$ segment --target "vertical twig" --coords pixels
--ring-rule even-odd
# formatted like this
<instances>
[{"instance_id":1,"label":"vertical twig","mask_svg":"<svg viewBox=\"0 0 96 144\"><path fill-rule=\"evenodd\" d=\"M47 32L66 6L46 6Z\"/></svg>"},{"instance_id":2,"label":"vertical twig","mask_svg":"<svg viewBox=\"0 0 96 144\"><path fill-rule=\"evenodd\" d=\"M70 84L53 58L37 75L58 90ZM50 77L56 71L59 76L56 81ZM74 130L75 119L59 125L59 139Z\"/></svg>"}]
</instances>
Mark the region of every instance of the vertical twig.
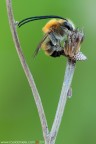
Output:
<instances>
[{"instance_id":1,"label":"vertical twig","mask_svg":"<svg viewBox=\"0 0 96 144\"><path fill-rule=\"evenodd\" d=\"M21 48L18 36L16 29L15 21L12 8L12 4L11 0L6 0L7 11L8 15L9 22L12 35L15 45L15 47L19 57L21 63L24 71L26 75L28 81L32 91L34 98L38 111L42 127L44 139L46 144L47 142L48 144L48 136L49 132L47 122L44 111L42 104L41 99L40 97L37 89L32 75L27 64Z\"/></svg>"},{"instance_id":2,"label":"vertical twig","mask_svg":"<svg viewBox=\"0 0 96 144\"><path fill-rule=\"evenodd\" d=\"M65 73L64 80L61 92L60 98L59 100L57 109L54 121L52 127L50 134L50 144L54 144L56 139L56 135L57 136L60 125L64 111L67 99L67 94L71 84L74 73L75 67L75 62L74 62L70 60L68 60L66 67Z\"/></svg>"}]
</instances>

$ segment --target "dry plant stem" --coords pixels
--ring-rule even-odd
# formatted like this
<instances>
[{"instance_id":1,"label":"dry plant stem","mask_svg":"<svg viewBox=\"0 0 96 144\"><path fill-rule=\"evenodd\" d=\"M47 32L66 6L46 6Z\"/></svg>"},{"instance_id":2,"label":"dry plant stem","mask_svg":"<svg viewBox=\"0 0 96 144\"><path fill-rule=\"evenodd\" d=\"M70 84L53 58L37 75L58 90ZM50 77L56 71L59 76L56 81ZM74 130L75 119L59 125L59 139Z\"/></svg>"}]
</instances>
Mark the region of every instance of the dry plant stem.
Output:
<instances>
[{"instance_id":1,"label":"dry plant stem","mask_svg":"<svg viewBox=\"0 0 96 144\"><path fill-rule=\"evenodd\" d=\"M76 63L72 62L74 61L68 60L65 72L64 80L62 88L60 97L56 113L52 128L50 134L50 144L54 144L56 139L56 135L57 136L60 125L64 111L67 99L68 95L67 97L67 93L70 87L72 80L74 74L75 66Z\"/></svg>"},{"instance_id":2,"label":"dry plant stem","mask_svg":"<svg viewBox=\"0 0 96 144\"><path fill-rule=\"evenodd\" d=\"M49 132L47 122L44 111L40 97L37 89L32 75L27 64L22 51L19 40L18 35L16 29L15 21L14 19L12 7L12 3L11 0L6 0L6 3L8 16L10 27L12 34L13 39L15 44L16 49L21 63L24 71L25 73L30 86L33 93L33 94L35 101L38 111L42 127L44 139L46 144L47 142L48 144L49 139L48 141L49 138L48 137Z\"/></svg>"}]
</instances>

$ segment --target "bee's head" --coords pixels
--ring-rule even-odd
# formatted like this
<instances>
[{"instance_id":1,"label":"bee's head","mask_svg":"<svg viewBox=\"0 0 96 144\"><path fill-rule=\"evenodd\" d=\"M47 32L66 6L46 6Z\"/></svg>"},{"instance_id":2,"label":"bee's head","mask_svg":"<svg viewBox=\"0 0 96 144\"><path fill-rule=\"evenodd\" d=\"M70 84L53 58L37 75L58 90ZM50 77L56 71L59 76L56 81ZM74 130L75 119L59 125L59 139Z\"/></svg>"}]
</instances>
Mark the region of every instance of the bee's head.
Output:
<instances>
[{"instance_id":1,"label":"bee's head","mask_svg":"<svg viewBox=\"0 0 96 144\"><path fill-rule=\"evenodd\" d=\"M76 28L75 27L73 23L71 20L59 20L60 23L62 28L65 29L65 28L70 31L72 31Z\"/></svg>"}]
</instances>

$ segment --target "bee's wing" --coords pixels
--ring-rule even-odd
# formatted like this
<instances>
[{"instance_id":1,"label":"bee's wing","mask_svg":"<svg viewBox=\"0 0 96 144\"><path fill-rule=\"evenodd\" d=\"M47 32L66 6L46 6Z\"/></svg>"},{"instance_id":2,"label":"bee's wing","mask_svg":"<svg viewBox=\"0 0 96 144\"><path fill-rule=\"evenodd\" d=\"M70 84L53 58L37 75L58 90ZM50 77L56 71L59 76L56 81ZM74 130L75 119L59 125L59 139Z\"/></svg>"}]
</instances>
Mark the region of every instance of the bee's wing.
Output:
<instances>
[{"instance_id":1,"label":"bee's wing","mask_svg":"<svg viewBox=\"0 0 96 144\"><path fill-rule=\"evenodd\" d=\"M37 55L40 49L42 44L48 36L48 34L46 34L37 47L34 53L34 57Z\"/></svg>"}]
</instances>

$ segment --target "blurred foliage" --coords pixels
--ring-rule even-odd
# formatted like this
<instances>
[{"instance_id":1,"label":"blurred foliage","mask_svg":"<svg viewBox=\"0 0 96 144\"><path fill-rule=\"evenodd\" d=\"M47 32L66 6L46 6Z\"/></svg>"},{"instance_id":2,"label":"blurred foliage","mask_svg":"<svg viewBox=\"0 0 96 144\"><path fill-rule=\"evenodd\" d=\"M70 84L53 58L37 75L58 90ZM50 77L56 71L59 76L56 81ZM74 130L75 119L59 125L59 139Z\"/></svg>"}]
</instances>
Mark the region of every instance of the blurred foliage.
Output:
<instances>
[{"instance_id":1,"label":"blurred foliage","mask_svg":"<svg viewBox=\"0 0 96 144\"><path fill-rule=\"evenodd\" d=\"M57 139L56 144L62 143L63 144L96 144L96 93L95 89L96 85L95 79L96 69L96 49L95 51L96 43L96 14L95 16L96 8L96 0L88 0L71 0L73 1L68 0L64 1L65 0L43 0L37 1L33 0L13 0L13 6L15 18L18 21L30 16L43 15L49 15L53 14L62 16L66 18L69 18L75 23L76 27L84 28L85 36L85 40L82 46L82 50L84 54L88 57L88 60L84 62L77 62L77 65L72 85L73 90L73 94L72 98L68 100L63 118ZM32 94L19 60L15 49L10 30L6 10L6 5L5 0L0 0L0 15L1 19L0 24L0 141L21 140L26 141L39 140L43 140L40 122L39 118ZM48 20L43 20L27 24L18 30L20 41L26 58L29 66L32 72L38 88L44 107L49 126L51 128L57 105L58 101L63 80L65 67L66 63L66 58L62 57L56 59L46 56L43 51L40 51L36 59L32 58L35 49L42 38L43 37L42 28Z\"/></svg>"}]
</instances>

